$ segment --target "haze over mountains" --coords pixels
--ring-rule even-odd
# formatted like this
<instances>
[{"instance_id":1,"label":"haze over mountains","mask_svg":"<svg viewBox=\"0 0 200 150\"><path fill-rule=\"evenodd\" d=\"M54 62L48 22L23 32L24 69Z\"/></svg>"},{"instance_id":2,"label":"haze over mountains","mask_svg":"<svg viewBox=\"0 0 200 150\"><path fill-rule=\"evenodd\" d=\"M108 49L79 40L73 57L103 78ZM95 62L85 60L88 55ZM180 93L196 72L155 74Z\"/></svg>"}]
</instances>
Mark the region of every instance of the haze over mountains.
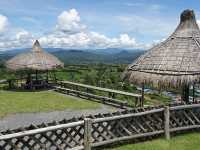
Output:
<instances>
[{"instance_id":1,"label":"haze over mountains","mask_svg":"<svg viewBox=\"0 0 200 150\"><path fill-rule=\"evenodd\" d=\"M47 51L58 57L58 58L66 64L92 64L96 63L113 64L128 64L130 63L146 51L143 50L135 49L135 50L115 49L113 48L105 49L89 50L91 49L85 50L81 50L54 48L43 48ZM30 47L29 49L25 48L27 49L13 49L15 50L4 51L0 52L0 62L5 61L14 56L20 53L30 50Z\"/></svg>"}]
</instances>

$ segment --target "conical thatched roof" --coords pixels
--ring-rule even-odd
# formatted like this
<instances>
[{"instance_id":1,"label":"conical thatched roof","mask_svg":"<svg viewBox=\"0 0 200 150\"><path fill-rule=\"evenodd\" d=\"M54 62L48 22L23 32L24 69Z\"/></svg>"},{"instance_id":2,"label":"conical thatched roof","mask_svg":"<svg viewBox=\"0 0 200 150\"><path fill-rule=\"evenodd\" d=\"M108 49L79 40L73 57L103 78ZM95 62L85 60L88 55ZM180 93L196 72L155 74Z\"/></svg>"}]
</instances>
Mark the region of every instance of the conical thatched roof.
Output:
<instances>
[{"instance_id":1,"label":"conical thatched roof","mask_svg":"<svg viewBox=\"0 0 200 150\"><path fill-rule=\"evenodd\" d=\"M52 70L57 68L62 67L65 65L54 56L44 51L40 46L39 41L38 43L37 39L33 46L32 50L26 53L23 53L18 55L6 62L7 69L8 68L12 70L48 70Z\"/></svg>"},{"instance_id":2,"label":"conical thatched roof","mask_svg":"<svg viewBox=\"0 0 200 150\"><path fill-rule=\"evenodd\" d=\"M179 87L184 84L189 84L197 81L200 77L200 31L196 21L194 12L191 10L185 10L181 15L179 24L175 31L168 39L152 48L139 58L130 65L128 67L124 74L124 78L129 80L130 82L138 84L149 84L155 87Z\"/></svg>"}]
</instances>

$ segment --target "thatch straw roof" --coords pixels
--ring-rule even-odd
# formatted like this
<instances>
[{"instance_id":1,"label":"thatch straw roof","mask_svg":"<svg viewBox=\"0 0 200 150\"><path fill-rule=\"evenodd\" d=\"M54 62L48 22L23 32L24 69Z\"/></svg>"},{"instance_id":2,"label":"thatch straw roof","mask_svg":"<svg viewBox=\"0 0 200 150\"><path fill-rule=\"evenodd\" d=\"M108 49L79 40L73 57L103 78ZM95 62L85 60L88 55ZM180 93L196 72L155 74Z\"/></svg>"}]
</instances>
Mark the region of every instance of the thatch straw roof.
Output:
<instances>
[{"instance_id":1,"label":"thatch straw roof","mask_svg":"<svg viewBox=\"0 0 200 150\"><path fill-rule=\"evenodd\" d=\"M191 10L186 10L181 13L180 22L178 26L174 32L169 38L157 45L152 48L139 58L130 65L129 65L124 74L124 78L133 83L140 84L149 84L155 87L171 87L175 88L180 87L184 84L190 84L199 81L200 75L200 31L196 21L194 12Z\"/></svg>"},{"instance_id":2,"label":"thatch straw roof","mask_svg":"<svg viewBox=\"0 0 200 150\"><path fill-rule=\"evenodd\" d=\"M62 67L65 65L54 56L44 51L41 47L37 39L33 46L31 51L27 52L28 53L23 53L18 55L6 62L6 65L8 69L15 70L39 70L43 71L48 70L52 70L57 68Z\"/></svg>"}]
</instances>

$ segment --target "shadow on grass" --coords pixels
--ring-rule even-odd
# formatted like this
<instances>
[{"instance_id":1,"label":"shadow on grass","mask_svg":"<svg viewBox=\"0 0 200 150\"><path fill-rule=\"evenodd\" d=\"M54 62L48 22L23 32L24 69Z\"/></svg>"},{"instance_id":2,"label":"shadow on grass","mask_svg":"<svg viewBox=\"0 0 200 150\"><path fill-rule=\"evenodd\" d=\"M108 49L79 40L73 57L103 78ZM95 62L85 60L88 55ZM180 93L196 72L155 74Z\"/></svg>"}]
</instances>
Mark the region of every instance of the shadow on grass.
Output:
<instances>
[{"instance_id":1,"label":"shadow on grass","mask_svg":"<svg viewBox=\"0 0 200 150\"><path fill-rule=\"evenodd\" d=\"M51 87L46 88L32 89L26 89L18 87L8 88L10 87L6 85L4 86L0 86L0 90L8 91L17 92L39 92L53 90L53 88Z\"/></svg>"}]
</instances>

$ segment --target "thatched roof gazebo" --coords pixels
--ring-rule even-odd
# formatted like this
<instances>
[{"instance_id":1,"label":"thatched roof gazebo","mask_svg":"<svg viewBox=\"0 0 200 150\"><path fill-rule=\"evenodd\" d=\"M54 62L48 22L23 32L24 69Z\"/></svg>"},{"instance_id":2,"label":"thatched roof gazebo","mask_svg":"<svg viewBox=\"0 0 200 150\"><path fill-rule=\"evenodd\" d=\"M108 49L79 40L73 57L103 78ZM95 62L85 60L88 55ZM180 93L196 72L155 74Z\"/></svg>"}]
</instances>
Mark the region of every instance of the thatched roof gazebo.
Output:
<instances>
[{"instance_id":1,"label":"thatched roof gazebo","mask_svg":"<svg viewBox=\"0 0 200 150\"><path fill-rule=\"evenodd\" d=\"M176 29L169 38L153 47L143 55L131 64L129 65L124 74L124 79L126 79L130 82L136 84L142 85L147 84L155 87L164 88L174 88L183 89L183 99L188 103L189 95L189 85L193 84L198 81L199 81L200 77L200 31L196 21L194 11L192 10L186 10L181 13L180 19L180 23Z\"/></svg>"},{"instance_id":2,"label":"thatched roof gazebo","mask_svg":"<svg viewBox=\"0 0 200 150\"><path fill-rule=\"evenodd\" d=\"M6 62L6 65L8 69L16 71L17 70L36 70L40 71L53 70L57 68L63 67L64 65L59 59L52 55L44 51L41 47L38 41L39 40L36 40L33 46L32 50L26 53L23 53L18 55Z\"/></svg>"},{"instance_id":3,"label":"thatched roof gazebo","mask_svg":"<svg viewBox=\"0 0 200 150\"><path fill-rule=\"evenodd\" d=\"M64 63L62 63L59 59L52 55L44 51L41 47L38 40L37 39L33 45L32 50L31 50L28 52L23 53L16 56L6 62L6 66L9 70L16 71L27 71L28 73L27 81L30 82L30 72L35 72L36 74L36 81L38 72L47 72L47 79L48 77L48 71L55 70L55 69L64 67Z\"/></svg>"}]
</instances>

